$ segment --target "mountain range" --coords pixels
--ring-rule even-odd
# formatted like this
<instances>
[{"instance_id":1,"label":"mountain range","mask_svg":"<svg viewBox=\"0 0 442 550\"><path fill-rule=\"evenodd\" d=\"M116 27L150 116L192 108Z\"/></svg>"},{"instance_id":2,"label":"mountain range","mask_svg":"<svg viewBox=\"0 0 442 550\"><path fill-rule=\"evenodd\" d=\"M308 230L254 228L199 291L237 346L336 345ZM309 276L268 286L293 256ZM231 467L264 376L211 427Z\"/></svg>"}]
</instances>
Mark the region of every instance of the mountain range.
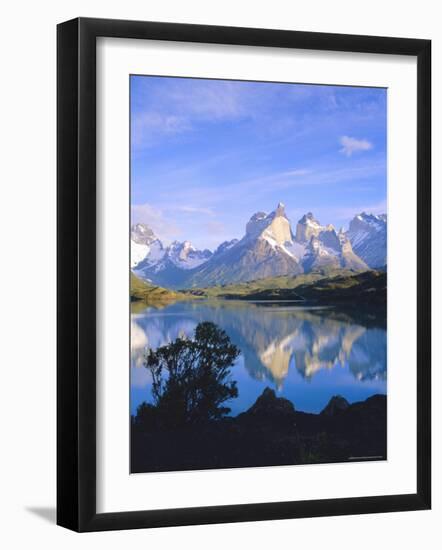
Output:
<instances>
[{"instance_id":1,"label":"mountain range","mask_svg":"<svg viewBox=\"0 0 442 550\"><path fill-rule=\"evenodd\" d=\"M245 234L242 238L221 243L215 251L195 249L189 241L180 242L175 241L166 247L147 225L139 223L131 227L131 268L136 275L155 284L172 288L204 287L242 282L270 277L302 274L327 269L349 269L357 271L386 267L387 216L362 213L355 216L350 223L348 231L337 230L331 225L324 226L309 212L299 220L294 232L286 215L284 204L279 203L275 210L269 214L257 211L246 224Z\"/></svg>"}]
</instances>

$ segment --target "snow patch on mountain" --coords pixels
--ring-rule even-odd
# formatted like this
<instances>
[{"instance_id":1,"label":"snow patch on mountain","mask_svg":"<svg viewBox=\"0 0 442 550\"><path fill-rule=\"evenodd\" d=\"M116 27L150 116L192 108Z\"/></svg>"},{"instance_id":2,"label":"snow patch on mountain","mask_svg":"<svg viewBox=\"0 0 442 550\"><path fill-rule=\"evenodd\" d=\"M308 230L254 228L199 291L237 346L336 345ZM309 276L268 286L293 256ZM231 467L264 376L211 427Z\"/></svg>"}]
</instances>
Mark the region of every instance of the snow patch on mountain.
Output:
<instances>
[{"instance_id":1,"label":"snow patch on mountain","mask_svg":"<svg viewBox=\"0 0 442 550\"><path fill-rule=\"evenodd\" d=\"M289 243L285 243L284 247L287 253L294 257L297 261L301 262L303 259L306 253L306 247L305 243L301 243L294 241L293 241Z\"/></svg>"},{"instance_id":2,"label":"snow patch on mountain","mask_svg":"<svg viewBox=\"0 0 442 550\"><path fill-rule=\"evenodd\" d=\"M367 264L353 251L351 243L343 231L337 232L332 224L323 226L316 221L310 213L301 219L298 223L297 230L297 234L300 238L304 238L309 234L303 229L307 227L314 227L314 233L311 234L310 239L306 247L306 252L303 259L303 267L305 272L326 267L335 269L344 268L359 270L363 270L368 269ZM310 223L314 220L314 224Z\"/></svg>"},{"instance_id":3,"label":"snow patch on mountain","mask_svg":"<svg viewBox=\"0 0 442 550\"><path fill-rule=\"evenodd\" d=\"M348 231L336 230L333 225L322 225L310 211L298 221L294 235L283 203L279 203L274 211L268 214L260 211L251 216L246 226L245 235L240 239L222 242L214 252L196 249L189 241L175 241L166 247L146 224L137 224L132 227L131 266L136 274L159 285L175 288L196 287L233 283L269 277L306 273L324 268L361 270L384 266L386 262L386 217L362 213L355 216Z\"/></svg>"},{"instance_id":4,"label":"snow patch on mountain","mask_svg":"<svg viewBox=\"0 0 442 550\"><path fill-rule=\"evenodd\" d=\"M363 212L354 217L350 223L347 236L350 241L354 251L357 254L366 262L369 267L374 268L384 267L387 262L387 218L386 214L376 215Z\"/></svg>"},{"instance_id":5,"label":"snow patch on mountain","mask_svg":"<svg viewBox=\"0 0 442 550\"><path fill-rule=\"evenodd\" d=\"M213 255L216 256L225 252L229 250L239 242L238 239L234 239L230 241L225 241L218 246Z\"/></svg>"},{"instance_id":6,"label":"snow patch on mountain","mask_svg":"<svg viewBox=\"0 0 442 550\"><path fill-rule=\"evenodd\" d=\"M294 246L293 237L290 222L286 216L284 204L280 202L274 211L267 215L263 212L259 212L253 215L246 227L246 235L244 239L251 241L259 239L268 243L274 252L285 254L296 260L298 259L296 252L300 252Z\"/></svg>"},{"instance_id":7,"label":"snow patch on mountain","mask_svg":"<svg viewBox=\"0 0 442 550\"><path fill-rule=\"evenodd\" d=\"M175 241L167 248L166 258L169 260L176 266L183 269L193 269L197 267L208 260L212 255L211 251L207 250L208 249L202 251L198 250L188 241L181 242Z\"/></svg>"},{"instance_id":8,"label":"snow patch on mountain","mask_svg":"<svg viewBox=\"0 0 442 550\"><path fill-rule=\"evenodd\" d=\"M133 225L131 229L131 240L138 244L142 244L149 245L154 241L159 240L152 230L146 224L140 223L136 223L138 224Z\"/></svg>"},{"instance_id":9,"label":"snow patch on mountain","mask_svg":"<svg viewBox=\"0 0 442 550\"><path fill-rule=\"evenodd\" d=\"M131 267L136 275L145 280L150 280L159 285L174 286L179 285L184 281L186 272L195 269L209 260L212 255L211 250L198 250L188 241L181 242L175 241L168 246L164 246L160 240L146 224L136 224L131 229Z\"/></svg>"},{"instance_id":10,"label":"snow patch on mountain","mask_svg":"<svg viewBox=\"0 0 442 550\"><path fill-rule=\"evenodd\" d=\"M131 268L135 268L140 262L144 260L149 253L150 249L149 245L144 244L140 244L132 240L131 241L131 253L130 251L131 259Z\"/></svg>"},{"instance_id":11,"label":"snow patch on mountain","mask_svg":"<svg viewBox=\"0 0 442 550\"><path fill-rule=\"evenodd\" d=\"M146 224L139 223L132 226L131 231L131 269L135 268L143 262L158 262L163 257L165 252L162 244L158 237L155 234Z\"/></svg>"},{"instance_id":12,"label":"snow patch on mountain","mask_svg":"<svg viewBox=\"0 0 442 550\"><path fill-rule=\"evenodd\" d=\"M299 243L308 243L312 236L318 236L320 232L327 229L319 223L313 216L312 212L308 212L298 221L296 229L295 240Z\"/></svg>"}]
</instances>

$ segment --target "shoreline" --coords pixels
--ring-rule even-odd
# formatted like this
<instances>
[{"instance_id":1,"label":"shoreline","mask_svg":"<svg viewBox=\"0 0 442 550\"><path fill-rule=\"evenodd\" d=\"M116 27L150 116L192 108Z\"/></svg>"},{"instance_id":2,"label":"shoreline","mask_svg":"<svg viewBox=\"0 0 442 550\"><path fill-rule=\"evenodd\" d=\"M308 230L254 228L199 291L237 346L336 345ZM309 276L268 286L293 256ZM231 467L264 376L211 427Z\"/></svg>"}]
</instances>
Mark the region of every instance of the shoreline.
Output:
<instances>
[{"instance_id":1,"label":"shoreline","mask_svg":"<svg viewBox=\"0 0 442 550\"><path fill-rule=\"evenodd\" d=\"M132 418L131 425L131 473L194 470L202 469L293 465L382 460L387 460L387 396L377 393L362 401L349 403L341 396L334 395L323 410L317 414L297 411L291 401L275 395L274 391L267 387L250 408L234 417L228 417L196 425L186 425L173 429L167 429Z\"/></svg>"}]
</instances>

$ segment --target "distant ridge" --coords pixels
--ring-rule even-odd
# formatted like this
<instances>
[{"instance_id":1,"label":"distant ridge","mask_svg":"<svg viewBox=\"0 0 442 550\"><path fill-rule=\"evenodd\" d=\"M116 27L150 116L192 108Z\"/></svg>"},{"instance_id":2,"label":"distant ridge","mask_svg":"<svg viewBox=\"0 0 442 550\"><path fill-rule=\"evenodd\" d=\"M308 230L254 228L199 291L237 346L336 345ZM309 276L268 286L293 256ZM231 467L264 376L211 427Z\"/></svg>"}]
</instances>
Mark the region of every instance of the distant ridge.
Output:
<instances>
[{"instance_id":1,"label":"distant ridge","mask_svg":"<svg viewBox=\"0 0 442 550\"><path fill-rule=\"evenodd\" d=\"M377 216L364 213L356 215L351 222L349 231L337 230L330 224L324 227L310 211L299 219L294 233L285 212L285 206L281 201L271 213L257 212L248 220L243 238L221 243L213 253L208 250L198 250L188 241L181 242L175 241L166 247L146 224L136 224L131 229L131 268L136 275L155 284L172 288L204 287L245 282L263 278L310 273L325 269L362 271L386 266L386 215Z\"/></svg>"}]
</instances>

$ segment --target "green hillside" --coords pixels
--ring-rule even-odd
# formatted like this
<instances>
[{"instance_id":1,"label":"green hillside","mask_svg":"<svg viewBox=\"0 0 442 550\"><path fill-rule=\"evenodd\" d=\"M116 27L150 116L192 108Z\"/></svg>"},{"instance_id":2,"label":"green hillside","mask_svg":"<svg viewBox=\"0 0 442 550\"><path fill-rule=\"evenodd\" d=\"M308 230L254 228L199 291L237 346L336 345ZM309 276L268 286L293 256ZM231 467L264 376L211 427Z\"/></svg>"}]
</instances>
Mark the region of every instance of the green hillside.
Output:
<instances>
[{"instance_id":1,"label":"green hillside","mask_svg":"<svg viewBox=\"0 0 442 550\"><path fill-rule=\"evenodd\" d=\"M307 285L322 279L340 275L347 276L351 276L356 273L351 270L331 270L323 269L307 274L303 274L291 276L282 276L260 279L247 282L228 285L213 286L204 288L190 289L182 290L183 293L206 297L221 297L226 298L233 297L235 298L248 296L252 294L266 290L294 289L302 285Z\"/></svg>"},{"instance_id":2,"label":"green hillside","mask_svg":"<svg viewBox=\"0 0 442 550\"><path fill-rule=\"evenodd\" d=\"M378 271L355 272L351 270L328 271L324 270L317 272L289 277L275 277L231 285L217 286L200 289L183 290L184 294L208 298L220 298L242 300L302 300L325 303L343 302L348 301L382 303L386 302L386 273Z\"/></svg>"},{"instance_id":3,"label":"green hillside","mask_svg":"<svg viewBox=\"0 0 442 550\"><path fill-rule=\"evenodd\" d=\"M338 302L354 302L354 304L368 303L373 304L385 304L387 291L387 273L374 270L348 276L340 275L333 277L319 280L312 284L304 284L297 287L297 293L307 300L323 302L326 301L331 303Z\"/></svg>"},{"instance_id":4,"label":"green hillside","mask_svg":"<svg viewBox=\"0 0 442 550\"><path fill-rule=\"evenodd\" d=\"M165 304L185 298L187 298L182 293L169 290L161 287L155 286L140 279L131 272L130 283L130 292L131 302L142 302L154 305L158 305Z\"/></svg>"}]
</instances>

